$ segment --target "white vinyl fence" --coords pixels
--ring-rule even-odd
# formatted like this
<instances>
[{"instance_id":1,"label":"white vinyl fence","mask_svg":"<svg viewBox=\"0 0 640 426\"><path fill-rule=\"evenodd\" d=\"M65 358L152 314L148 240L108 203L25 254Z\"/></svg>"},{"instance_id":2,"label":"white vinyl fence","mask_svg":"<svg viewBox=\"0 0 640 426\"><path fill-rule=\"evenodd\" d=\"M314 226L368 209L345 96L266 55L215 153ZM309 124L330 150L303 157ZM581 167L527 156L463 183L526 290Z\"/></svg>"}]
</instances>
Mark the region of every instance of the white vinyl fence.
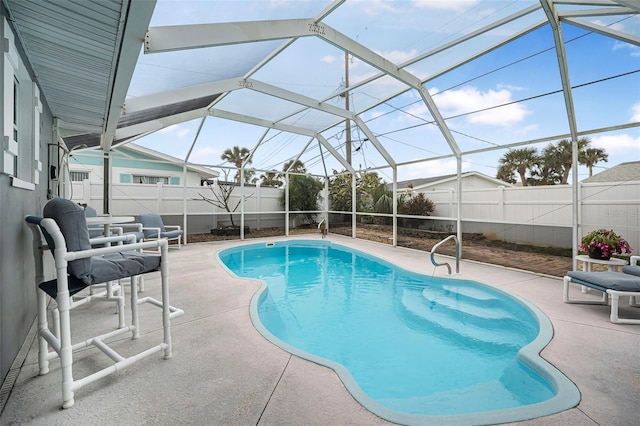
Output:
<instances>
[{"instance_id":1,"label":"white vinyl fence","mask_svg":"<svg viewBox=\"0 0 640 426\"><path fill-rule=\"evenodd\" d=\"M572 188L569 184L543 187L469 189L462 191L462 232L480 232L491 238L518 243L570 248L572 244ZM111 215L134 215L144 212L156 212L162 214L167 224L183 224L183 211L187 212L188 233L206 233L214 228L227 226L231 224L228 212L202 200L201 194L211 199L212 194L207 186L188 187L164 185L126 184L115 184L112 188ZM581 184L579 188L579 209L580 235L599 228L613 229L629 241L636 254L640 251L640 182L625 183L599 183ZM283 189L247 186L244 188L245 204L245 226L256 229L276 227L283 228L285 223L284 209L279 200ZM451 223L455 224L457 205L457 195L455 190L438 190L424 193L428 198L435 202L436 208L431 225L435 228L450 229ZM102 212L103 189L101 183L73 183L72 200L88 204ZM230 206L235 206L242 196L240 187L236 187L232 194ZM240 225L241 207L237 208L233 218L235 225Z\"/></svg>"},{"instance_id":2,"label":"white vinyl fence","mask_svg":"<svg viewBox=\"0 0 640 426\"><path fill-rule=\"evenodd\" d=\"M472 189L464 190L462 196L461 218L464 232L480 232L497 239L519 243L558 247L571 247L572 241L571 234L573 211L572 204L573 194L571 185L556 185L532 187ZM629 241L636 253L640 251L640 181L629 183L585 183L579 185L579 205L578 214L580 226L579 235L585 234L592 230L600 228L613 229ZM457 195L455 190L425 192L426 196L437 204L434 214L440 221L455 220L457 208Z\"/></svg>"}]
</instances>

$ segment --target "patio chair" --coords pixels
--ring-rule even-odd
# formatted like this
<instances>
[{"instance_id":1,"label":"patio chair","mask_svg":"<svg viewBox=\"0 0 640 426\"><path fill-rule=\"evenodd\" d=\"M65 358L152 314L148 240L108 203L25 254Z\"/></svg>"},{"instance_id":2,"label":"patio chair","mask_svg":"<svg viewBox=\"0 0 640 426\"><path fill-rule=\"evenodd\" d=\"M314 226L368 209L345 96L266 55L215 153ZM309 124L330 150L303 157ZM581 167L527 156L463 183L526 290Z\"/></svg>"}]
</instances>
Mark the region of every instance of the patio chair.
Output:
<instances>
[{"instance_id":1,"label":"patio chair","mask_svg":"<svg viewBox=\"0 0 640 426\"><path fill-rule=\"evenodd\" d=\"M118 235L127 234L134 234L136 242L141 242L144 238L144 234L142 230L142 224L138 223L124 223L117 226L110 226L110 233ZM100 237L104 236L104 225L96 225L88 224L90 238ZM92 207L84 204L85 218L97 217L97 211Z\"/></svg>"},{"instance_id":2,"label":"patio chair","mask_svg":"<svg viewBox=\"0 0 640 426\"><path fill-rule=\"evenodd\" d=\"M164 225L162 218L159 214L151 213L144 213L136 216L136 221L142 224L142 229L146 240L164 238L170 241L173 240L177 240L178 249L180 250L183 231L179 225Z\"/></svg>"},{"instance_id":3,"label":"patio chair","mask_svg":"<svg viewBox=\"0 0 640 426\"><path fill-rule=\"evenodd\" d=\"M132 244L90 248L96 240L90 240L84 212L80 206L68 200L57 198L48 202L44 209L44 217L29 216L25 218L34 236L33 244L35 256L39 352L39 374L49 373L49 361L59 356L62 376L62 408L70 408L74 403L74 392L84 386L158 352L163 352L165 358L170 358L172 354L170 327L171 320L184 312L169 305L168 272L168 244L166 240L134 243L133 236L117 236L101 238L99 242L106 243L129 238ZM72 296L91 285L130 278L133 285L138 275L159 270L161 275L162 295L161 301L148 297L138 299L137 291L131 291L131 325L119 324L118 328L76 343L71 340L70 310L73 306ZM126 357L119 354L105 341L131 331L133 340L139 336L138 305L148 303L162 308L163 338L161 343ZM80 379L73 379L73 352L92 345L111 358L113 364ZM57 279L44 281L43 256L47 250L52 251ZM49 328L47 310L47 295L55 301L53 331ZM159 248L160 255L140 254L136 249ZM120 312L123 312L125 296L121 296ZM89 301L102 299L92 296L87 296Z\"/></svg>"},{"instance_id":4,"label":"patio chair","mask_svg":"<svg viewBox=\"0 0 640 426\"><path fill-rule=\"evenodd\" d=\"M640 294L640 267L635 264L638 263L639 256L632 256L632 265L623 266L623 273L615 272L593 272L569 271L564 278L564 286L563 301L566 303L574 303L607 305L611 297L611 305L610 322L618 324L640 324L640 319L624 318L619 318L619 298L622 296L630 296L629 305L633 307L640 307L636 302ZM576 284L603 292L602 299L581 299L571 298L569 292L571 283Z\"/></svg>"}]
</instances>

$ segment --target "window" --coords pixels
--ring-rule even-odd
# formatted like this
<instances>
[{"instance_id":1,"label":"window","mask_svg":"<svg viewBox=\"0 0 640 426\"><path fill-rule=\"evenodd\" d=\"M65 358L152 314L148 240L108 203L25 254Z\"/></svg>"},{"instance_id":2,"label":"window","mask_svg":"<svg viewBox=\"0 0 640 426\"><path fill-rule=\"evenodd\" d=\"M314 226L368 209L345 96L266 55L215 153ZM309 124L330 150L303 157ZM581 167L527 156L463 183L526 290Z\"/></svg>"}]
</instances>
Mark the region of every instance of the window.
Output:
<instances>
[{"instance_id":1,"label":"window","mask_svg":"<svg viewBox=\"0 0 640 426\"><path fill-rule=\"evenodd\" d=\"M19 94L20 92L18 79L14 77L13 105L13 141L19 141L18 134L18 122L19 100Z\"/></svg>"},{"instance_id":2,"label":"window","mask_svg":"<svg viewBox=\"0 0 640 426\"><path fill-rule=\"evenodd\" d=\"M13 141L17 143L19 140L19 125L18 120L20 103L19 105L20 85L16 77L14 77L13 92L13 114L12 125ZM19 163L18 160L18 152L15 152L13 158L13 175L18 176Z\"/></svg>"},{"instance_id":3,"label":"window","mask_svg":"<svg viewBox=\"0 0 640 426\"><path fill-rule=\"evenodd\" d=\"M36 83L32 82L27 69L21 59L15 41L14 34L5 17L2 28L4 41L3 70L3 97L2 106L4 110L2 141L1 145L2 157L0 161L0 171L10 176L12 186L30 190L34 190L39 181L42 164L40 160L40 145L42 104L40 100L40 94Z\"/></svg>"},{"instance_id":4,"label":"window","mask_svg":"<svg viewBox=\"0 0 640 426\"><path fill-rule=\"evenodd\" d=\"M73 182L81 182L89 179L89 172L81 171L71 171L70 174L70 180Z\"/></svg>"},{"instance_id":5,"label":"window","mask_svg":"<svg viewBox=\"0 0 640 426\"><path fill-rule=\"evenodd\" d=\"M154 184L161 183L166 185L169 184L169 177L154 176L134 175L133 176L132 183L143 184Z\"/></svg>"}]
</instances>

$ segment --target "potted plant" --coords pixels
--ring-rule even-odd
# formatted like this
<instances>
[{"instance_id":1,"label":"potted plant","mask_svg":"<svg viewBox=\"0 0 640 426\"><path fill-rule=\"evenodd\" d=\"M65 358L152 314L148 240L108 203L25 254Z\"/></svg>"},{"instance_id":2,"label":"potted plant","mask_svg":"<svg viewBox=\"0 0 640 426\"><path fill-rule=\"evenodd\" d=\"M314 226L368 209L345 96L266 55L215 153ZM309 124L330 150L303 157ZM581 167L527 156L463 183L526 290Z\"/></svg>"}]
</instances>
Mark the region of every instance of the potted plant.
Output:
<instances>
[{"instance_id":1,"label":"potted plant","mask_svg":"<svg viewBox=\"0 0 640 426\"><path fill-rule=\"evenodd\" d=\"M592 231L582 237L581 243L579 246L580 253L587 253L590 258L608 260L614 254L628 254L632 253L632 249L626 240L617 234L613 230L600 229Z\"/></svg>"}]
</instances>

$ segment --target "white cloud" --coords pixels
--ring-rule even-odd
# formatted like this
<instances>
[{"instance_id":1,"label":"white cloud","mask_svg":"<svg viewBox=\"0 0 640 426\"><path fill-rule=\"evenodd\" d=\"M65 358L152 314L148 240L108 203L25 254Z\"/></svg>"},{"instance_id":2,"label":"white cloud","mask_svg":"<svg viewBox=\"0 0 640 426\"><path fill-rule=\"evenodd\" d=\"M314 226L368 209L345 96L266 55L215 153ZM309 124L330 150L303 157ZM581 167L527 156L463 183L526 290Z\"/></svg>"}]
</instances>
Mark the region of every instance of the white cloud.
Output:
<instances>
[{"instance_id":1,"label":"white cloud","mask_svg":"<svg viewBox=\"0 0 640 426\"><path fill-rule=\"evenodd\" d=\"M355 7L368 15L378 15L391 12L392 13L396 13L397 9L392 6L392 3L385 0L352 0L348 3L356 4L354 3L359 3L359 5Z\"/></svg>"},{"instance_id":2,"label":"white cloud","mask_svg":"<svg viewBox=\"0 0 640 426\"><path fill-rule=\"evenodd\" d=\"M171 135L180 139L183 139L190 134L190 129L184 127L179 124L175 124L162 129L157 132L167 135Z\"/></svg>"},{"instance_id":3,"label":"white cloud","mask_svg":"<svg viewBox=\"0 0 640 426\"><path fill-rule=\"evenodd\" d=\"M640 122L640 103L637 103L632 106L632 112L631 121L634 122Z\"/></svg>"},{"instance_id":4,"label":"white cloud","mask_svg":"<svg viewBox=\"0 0 640 426\"><path fill-rule=\"evenodd\" d=\"M629 52L630 56L635 57L636 57L640 56L640 47L627 43L619 42L621 41L616 41L613 46L613 50L627 49Z\"/></svg>"},{"instance_id":5,"label":"white cloud","mask_svg":"<svg viewBox=\"0 0 640 426\"><path fill-rule=\"evenodd\" d=\"M520 86L515 86L507 84L500 83L495 87L500 90L505 89L511 91L521 91L525 90L525 88Z\"/></svg>"},{"instance_id":6,"label":"white cloud","mask_svg":"<svg viewBox=\"0 0 640 426\"><path fill-rule=\"evenodd\" d=\"M511 102L512 100L511 91L506 89L495 90L491 89L487 91L483 92L472 86L467 86L457 90L450 90L434 96L434 100L445 117L458 115L482 110ZM470 123L504 126L508 126L522 121L529 113L523 104L511 104L505 106L475 113L466 116Z\"/></svg>"},{"instance_id":7,"label":"white cloud","mask_svg":"<svg viewBox=\"0 0 640 426\"><path fill-rule=\"evenodd\" d=\"M190 158L191 162L203 164L216 164L221 162L220 158L221 152L220 150L210 146L203 146L198 148L194 149Z\"/></svg>"},{"instance_id":8,"label":"white cloud","mask_svg":"<svg viewBox=\"0 0 640 426\"><path fill-rule=\"evenodd\" d=\"M426 9L430 9L453 10L455 11L460 10L465 10L474 5L478 3L478 0L414 0L413 3L414 7Z\"/></svg>"},{"instance_id":9,"label":"white cloud","mask_svg":"<svg viewBox=\"0 0 640 426\"><path fill-rule=\"evenodd\" d=\"M337 58L336 56L327 55L327 56L322 57L321 60L323 62L331 64L332 63L336 62Z\"/></svg>"},{"instance_id":10,"label":"white cloud","mask_svg":"<svg viewBox=\"0 0 640 426\"><path fill-rule=\"evenodd\" d=\"M618 135L610 135L598 136L590 138L592 142L591 147L603 148L610 156L609 163L613 162L611 157L617 155L624 156L623 161L637 161L640 157L640 136L633 136L629 134L620 134ZM612 163L617 165L617 162Z\"/></svg>"},{"instance_id":11,"label":"white cloud","mask_svg":"<svg viewBox=\"0 0 640 426\"><path fill-rule=\"evenodd\" d=\"M401 64L417 56L417 52L414 48L410 51L406 51L396 50L385 52L376 51L376 53L395 64Z\"/></svg>"},{"instance_id":12,"label":"white cloud","mask_svg":"<svg viewBox=\"0 0 640 426\"><path fill-rule=\"evenodd\" d=\"M624 31L624 24L619 22L620 23L615 23L610 25L607 23L601 20L596 19L592 21L593 24L601 26L606 27L613 30L620 31Z\"/></svg>"}]
</instances>

